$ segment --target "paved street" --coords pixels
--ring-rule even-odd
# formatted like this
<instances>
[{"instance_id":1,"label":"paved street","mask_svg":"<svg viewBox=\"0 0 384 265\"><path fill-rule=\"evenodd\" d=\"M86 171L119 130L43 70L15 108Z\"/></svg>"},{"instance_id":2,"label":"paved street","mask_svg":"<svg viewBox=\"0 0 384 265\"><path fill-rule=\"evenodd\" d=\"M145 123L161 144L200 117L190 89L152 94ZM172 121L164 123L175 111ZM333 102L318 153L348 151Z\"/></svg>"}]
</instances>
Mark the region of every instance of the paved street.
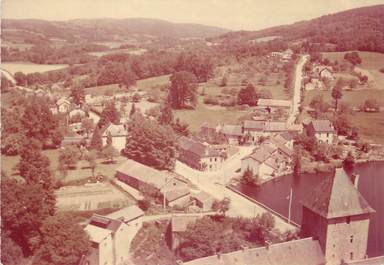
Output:
<instances>
[{"instance_id":1,"label":"paved street","mask_svg":"<svg viewBox=\"0 0 384 265\"><path fill-rule=\"evenodd\" d=\"M301 87L303 76L303 68L305 64L309 58L309 55L305 55L300 58L300 59L296 67L295 72L295 79L293 96L292 100L293 102L292 111L290 115L287 120L287 122L288 126L293 125L299 112L301 93Z\"/></svg>"}]
</instances>

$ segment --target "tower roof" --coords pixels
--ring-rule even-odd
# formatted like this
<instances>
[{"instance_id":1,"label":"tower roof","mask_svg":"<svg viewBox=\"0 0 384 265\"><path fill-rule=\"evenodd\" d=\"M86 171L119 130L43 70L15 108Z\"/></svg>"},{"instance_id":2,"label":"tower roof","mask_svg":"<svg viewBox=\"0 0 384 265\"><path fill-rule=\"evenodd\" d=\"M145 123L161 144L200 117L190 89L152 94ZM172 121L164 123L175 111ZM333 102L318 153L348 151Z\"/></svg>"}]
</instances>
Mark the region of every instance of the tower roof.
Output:
<instances>
[{"instance_id":1,"label":"tower roof","mask_svg":"<svg viewBox=\"0 0 384 265\"><path fill-rule=\"evenodd\" d=\"M371 213L375 212L355 187L352 182L343 169L339 168L335 172L334 176L326 178L315 190L311 198L303 202L303 206L328 219L346 216L350 216Z\"/></svg>"}]
</instances>

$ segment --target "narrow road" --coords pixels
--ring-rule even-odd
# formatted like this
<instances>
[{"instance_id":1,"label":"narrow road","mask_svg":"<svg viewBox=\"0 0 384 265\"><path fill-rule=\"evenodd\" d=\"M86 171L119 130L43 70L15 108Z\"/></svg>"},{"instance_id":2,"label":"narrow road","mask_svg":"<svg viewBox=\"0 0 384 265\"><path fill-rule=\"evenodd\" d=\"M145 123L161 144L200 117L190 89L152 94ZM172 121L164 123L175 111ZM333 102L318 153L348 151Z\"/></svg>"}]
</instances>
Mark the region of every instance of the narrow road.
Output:
<instances>
[{"instance_id":1,"label":"narrow road","mask_svg":"<svg viewBox=\"0 0 384 265\"><path fill-rule=\"evenodd\" d=\"M295 76L294 89L292 101L293 101L292 105L292 109L290 115L287 120L287 125L290 126L294 124L298 114L299 114L300 101L301 97L301 90L303 75L303 68L305 64L309 58L309 55L305 55L300 58L295 70Z\"/></svg>"}]
</instances>

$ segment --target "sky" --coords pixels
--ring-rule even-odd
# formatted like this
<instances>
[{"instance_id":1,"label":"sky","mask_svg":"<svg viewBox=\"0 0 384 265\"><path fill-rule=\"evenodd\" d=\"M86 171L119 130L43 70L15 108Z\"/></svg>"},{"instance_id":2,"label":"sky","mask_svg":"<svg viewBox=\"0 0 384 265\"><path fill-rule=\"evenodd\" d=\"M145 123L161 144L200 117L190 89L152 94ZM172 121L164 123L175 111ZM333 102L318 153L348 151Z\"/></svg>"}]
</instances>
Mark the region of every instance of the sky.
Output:
<instances>
[{"instance_id":1,"label":"sky","mask_svg":"<svg viewBox=\"0 0 384 265\"><path fill-rule=\"evenodd\" d=\"M202 24L221 27L232 30L256 30L278 25L287 24L349 9L364 6L384 4L384 0L0 0L2 4L2 18L12 18L21 19L30 18L50 20L65 20L83 18L126 18L135 17L164 19L173 22Z\"/></svg>"}]
</instances>

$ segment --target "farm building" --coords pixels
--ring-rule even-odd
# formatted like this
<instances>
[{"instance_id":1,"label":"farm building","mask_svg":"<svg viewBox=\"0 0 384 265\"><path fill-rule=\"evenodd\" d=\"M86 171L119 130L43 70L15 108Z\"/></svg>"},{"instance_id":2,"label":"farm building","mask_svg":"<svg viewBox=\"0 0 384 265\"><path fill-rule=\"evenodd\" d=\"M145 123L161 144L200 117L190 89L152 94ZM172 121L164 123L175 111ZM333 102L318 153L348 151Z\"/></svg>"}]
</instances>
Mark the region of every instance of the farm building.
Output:
<instances>
[{"instance_id":1,"label":"farm building","mask_svg":"<svg viewBox=\"0 0 384 265\"><path fill-rule=\"evenodd\" d=\"M313 120L307 125L306 126L306 132L308 136L315 137L319 142L323 142L328 144L332 144L335 136L335 130L332 124L329 120Z\"/></svg>"},{"instance_id":2,"label":"farm building","mask_svg":"<svg viewBox=\"0 0 384 265\"><path fill-rule=\"evenodd\" d=\"M184 206L185 202L189 200L189 190L187 184L184 182L166 172L157 170L137 162L133 160L128 160L123 164L117 168L116 173L116 178L121 181L138 191L142 191L147 189L148 185L159 191L162 196L165 196L166 204L170 206L178 205L180 206Z\"/></svg>"}]
</instances>

